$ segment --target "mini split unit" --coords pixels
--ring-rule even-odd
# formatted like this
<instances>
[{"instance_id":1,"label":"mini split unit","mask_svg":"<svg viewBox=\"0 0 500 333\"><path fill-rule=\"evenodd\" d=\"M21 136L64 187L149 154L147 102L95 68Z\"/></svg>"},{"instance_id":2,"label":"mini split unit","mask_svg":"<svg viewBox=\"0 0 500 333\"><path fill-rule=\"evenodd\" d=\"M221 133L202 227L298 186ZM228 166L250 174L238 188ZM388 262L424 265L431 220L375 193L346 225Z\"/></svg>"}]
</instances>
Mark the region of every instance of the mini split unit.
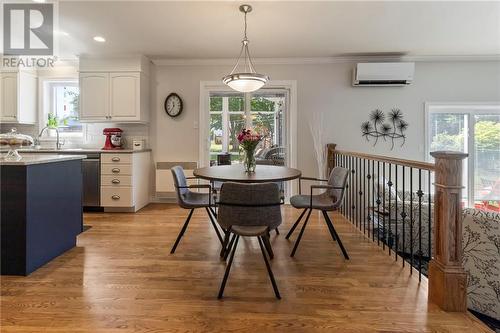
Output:
<instances>
[{"instance_id":1,"label":"mini split unit","mask_svg":"<svg viewBox=\"0 0 500 333\"><path fill-rule=\"evenodd\" d=\"M415 64L408 62L399 62L395 63L358 63L354 69L353 74L353 86L405 86L411 84L414 74Z\"/></svg>"}]
</instances>

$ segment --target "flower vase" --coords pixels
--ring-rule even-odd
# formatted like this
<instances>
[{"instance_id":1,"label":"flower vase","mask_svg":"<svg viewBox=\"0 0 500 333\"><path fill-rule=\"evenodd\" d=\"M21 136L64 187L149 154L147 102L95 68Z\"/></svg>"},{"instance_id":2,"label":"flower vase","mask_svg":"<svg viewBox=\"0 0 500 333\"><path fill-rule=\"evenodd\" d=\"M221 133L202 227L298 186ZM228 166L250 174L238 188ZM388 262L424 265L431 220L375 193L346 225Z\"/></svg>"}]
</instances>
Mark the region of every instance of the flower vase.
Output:
<instances>
[{"instance_id":1,"label":"flower vase","mask_svg":"<svg viewBox=\"0 0 500 333\"><path fill-rule=\"evenodd\" d=\"M253 149L249 149L245 150L245 154L244 163L245 172L250 173L256 172L255 171L256 165L255 152L255 148Z\"/></svg>"}]
</instances>

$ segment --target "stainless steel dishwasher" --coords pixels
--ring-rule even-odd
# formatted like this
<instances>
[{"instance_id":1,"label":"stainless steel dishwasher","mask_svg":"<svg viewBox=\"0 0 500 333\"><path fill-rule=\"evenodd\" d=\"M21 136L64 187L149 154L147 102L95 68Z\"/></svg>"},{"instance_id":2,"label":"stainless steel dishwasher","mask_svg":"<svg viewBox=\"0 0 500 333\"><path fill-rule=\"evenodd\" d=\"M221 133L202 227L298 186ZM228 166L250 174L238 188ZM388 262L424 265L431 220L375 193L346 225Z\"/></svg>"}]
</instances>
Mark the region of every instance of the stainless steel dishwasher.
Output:
<instances>
[{"instance_id":1,"label":"stainless steel dishwasher","mask_svg":"<svg viewBox=\"0 0 500 333\"><path fill-rule=\"evenodd\" d=\"M97 154L87 153L87 158L83 160L83 207L100 207L100 154L96 153Z\"/></svg>"}]
</instances>

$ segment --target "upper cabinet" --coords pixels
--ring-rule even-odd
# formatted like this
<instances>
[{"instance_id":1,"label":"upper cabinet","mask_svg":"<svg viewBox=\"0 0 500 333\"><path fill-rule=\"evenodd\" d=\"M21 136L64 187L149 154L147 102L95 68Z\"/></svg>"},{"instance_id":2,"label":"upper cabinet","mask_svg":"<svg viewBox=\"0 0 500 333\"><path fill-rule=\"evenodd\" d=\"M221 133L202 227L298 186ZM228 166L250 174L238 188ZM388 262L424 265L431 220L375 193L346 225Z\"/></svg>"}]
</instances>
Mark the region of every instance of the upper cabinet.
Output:
<instances>
[{"instance_id":1,"label":"upper cabinet","mask_svg":"<svg viewBox=\"0 0 500 333\"><path fill-rule=\"evenodd\" d=\"M80 94L80 121L107 121L109 118L109 75L106 73L84 73L79 76Z\"/></svg>"},{"instance_id":2,"label":"upper cabinet","mask_svg":"<svg viewBox=\"0 0 500 333\"><path fill-rule=\"evenodd\" d=\"M149 88L147 72L142 70L146 65L140 62L134 67L135 63L125 63L113 62L108 64L105 60L98 62L95 60L84 62L80 70L80 121L85 122L148 123L149 119Z\"/></svg>"},{"instance_id":3,"label":"upper cabinet","mask_svg":"<svg viewBox=\"0 0 500 333\"><path fill-rule=\"evenodd\" d=\"M11 72L3 71L0 74L0 121L3 123L26 124L34 124L36 120L37 90L37 79L36 75L30 72L20 71Z\"/></svg>"}]
</instances>

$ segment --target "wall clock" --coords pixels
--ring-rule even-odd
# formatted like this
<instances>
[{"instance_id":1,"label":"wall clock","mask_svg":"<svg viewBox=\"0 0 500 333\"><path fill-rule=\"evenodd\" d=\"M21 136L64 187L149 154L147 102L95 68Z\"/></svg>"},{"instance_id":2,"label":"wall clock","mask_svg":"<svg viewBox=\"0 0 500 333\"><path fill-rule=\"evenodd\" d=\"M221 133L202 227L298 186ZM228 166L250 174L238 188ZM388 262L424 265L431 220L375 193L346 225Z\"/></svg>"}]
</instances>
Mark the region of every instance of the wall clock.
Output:
<instances>
[{"instance_id":1,"label":"wall clock","mask_svg":"<svg viewBox=\"0 0 500 333\"><path fill-rule=\"evenodd\" d=\"M170 93L167 97L165 101L164 106L166 113L171 117L176 117L180 115L182 113L183 107L182 99L175 93Z\"/></svg>"}]
</instances>

